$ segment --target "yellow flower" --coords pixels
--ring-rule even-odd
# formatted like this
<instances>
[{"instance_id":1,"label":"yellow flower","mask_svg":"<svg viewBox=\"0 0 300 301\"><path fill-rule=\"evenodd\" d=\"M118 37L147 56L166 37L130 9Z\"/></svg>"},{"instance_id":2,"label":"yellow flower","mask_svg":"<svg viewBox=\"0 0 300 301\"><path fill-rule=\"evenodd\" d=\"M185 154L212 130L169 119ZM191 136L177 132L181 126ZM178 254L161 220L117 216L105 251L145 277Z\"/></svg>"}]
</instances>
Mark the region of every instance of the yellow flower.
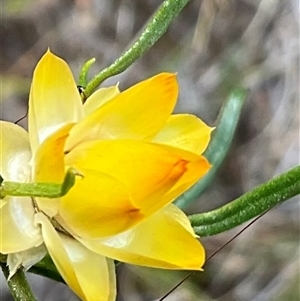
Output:
<instances>
[{"instance_id":1,"label":"yellow flower","mask_svg":"<svg viewBox=\"0 0 300 301\"><path fill-rule=\"evenodd\" d=\"M70 70L65 62L48 51L42 58L35 69L29 98L29 133L13 123L1 121L1 160L0 173L5 180L24 182L62 182L66 169L74 167L81 175L66 196L58 199L38 198L34 201L27 197L7 197L1 201L1 239L0 252L7 255L12 274L20 264L29 267L45 255L44 245L65 281L82 300L114 300L116 294L114 265L113 259L134 264L160 268L201 270L205 256L203 247L197 240L185 214L175 206L170 203L189 188L209 170L210 165L201 154L207 146L212 129L193 115L171 115L178 95L177 81L174 74L163 73L142 82L120 93L116 86L97 90L83 106Z\"/></svg>"}]
</instances>

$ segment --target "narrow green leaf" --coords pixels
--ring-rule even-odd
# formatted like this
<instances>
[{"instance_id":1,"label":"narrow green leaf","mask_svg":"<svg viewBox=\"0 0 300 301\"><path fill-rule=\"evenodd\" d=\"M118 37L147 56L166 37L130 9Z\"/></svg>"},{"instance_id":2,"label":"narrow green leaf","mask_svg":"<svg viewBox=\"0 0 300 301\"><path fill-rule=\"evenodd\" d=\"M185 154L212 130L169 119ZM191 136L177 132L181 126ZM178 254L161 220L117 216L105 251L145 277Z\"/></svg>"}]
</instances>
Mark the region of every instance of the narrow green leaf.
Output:
<instances>
[{"instance_id":1,"label":"narrow green leaf","mask_svg":"<svg viewBox=\"0 0 300 301\"><path fill-rule=\"evenodd\" d=\"M291 198L296 195L300 194L300 165L283 174L259 186L235 200L218 209L208 212L189 216L191 223L196 234L203 237L217 234L233 228L261 214L267 210Z\"/></svg>"},{"instance_id":2,"label":"narrow green leaf","mask_svg":"<svg viewBox=\"0 0 300 301\"><path fill-rule=\"evenodd\" d=\"M237 88L232 91L223 106L219 115L216 128L212 135L212 138L207 149L204 154L204 155L212 165L212 167L208 173L198 182L174 202L179 208L184 208L194 201L199 195L201 195L211 182L222 164L230 148L238 123L243 105L246 95L245 89L241 88Z\"/></svg>"}]
</instances>

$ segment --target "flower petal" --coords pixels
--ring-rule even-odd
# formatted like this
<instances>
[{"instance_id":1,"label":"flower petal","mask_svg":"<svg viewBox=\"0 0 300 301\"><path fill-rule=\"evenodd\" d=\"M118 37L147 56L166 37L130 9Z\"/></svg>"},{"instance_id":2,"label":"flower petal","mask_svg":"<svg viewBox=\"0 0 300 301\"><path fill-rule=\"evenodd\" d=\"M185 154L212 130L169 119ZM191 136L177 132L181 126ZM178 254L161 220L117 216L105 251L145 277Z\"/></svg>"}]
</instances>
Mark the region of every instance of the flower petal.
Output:
<instances>
[{"instance_id":1,"label":"flower petal","mask_svg":"<svg viewBox=\"0 0 300 301\"><path fill-rule=\"evenodd\" d=\"M162 209L162 212L166 215L174 219L175 220L190 233L193 237L198 237L196 238L200 237L196 235L191 225L190 221L185 213L175 205L171 203L172 204L170 204Z\"/></svg>"},{"instance_id":2,"label":"flower petal","mask_svg":"<svg viewBox=\"0 0 300 301\"><path fill-rule=\"evenodd\" d=\"M42 231L45 243L49 253L53 260L58 270L68 285L82 300L89 301L114 301L116 296L116 284L114 266L113 261L108 259L89 250L82 245L76 240L62 234L57 233L48 219L41 213L37 213L36 218L36 222L42 225Z\"/></svg>"},{"instance_id":3,"label":"flower petal","mask_svg":"<svg viewBox=\"0 0 300 301\"><path fill-rule=\"evenodd\" d=\"M34 73L30 92L29 103L29 128L30 138L33 154L39 146L45 139L49 135L65 124L68 123L76 122L83 117L83 111L81 99L71 72L67 64L61 59L53 54L48 50L36 66Z\"/></svg>"},{"instance_id":4,"label":"flower petal","mask_svg":"<svg viewBox=\"0 0 300 301\"><path fill-rule=\"evenodd\" d=\"M83 141L99 139L113 139L117 138L142 140L143 139L151 139L163 126L173 110L175 105L178 93L178 85L174 74L162 73L147 80L143 81L123 92L102 106L75 126L70 133L70 138L68 139L67 150L71 150L76 145Z\"/></svg>"},{"instance_id":5,"label":"flower petal","mask_svg":"<svg viewBox=\"0 0 300 301\"><path fill-rule=\"evenodd\" d=\"M35 212L30 198L16 197L5 197L6 202L0 209L0 215L1 219L0 228L0 253L6 254L11 253L23 251L38 245L42 244L42 238L39 227L35 226L33 220Z\"/></svg>"},{"instance_id":6,"label":"flower petal","mask_svg":"<svg viewBox=\"0 0 300 301\"><path fill-rule=\"evenodd\" d=\"M72 126L72 124L67 124L46 138L36 152L35 157L33 161L33 180L37 182L43 182L62 183L65 175L64 154L63 148L64 150L65 141ZM48 216L52 217L57 214L58 210L59 198L55 199L51 198L40 198L39 196L36 200L41 211L45 212Z\"/></svg>"},{"instance_id":7,"label":"flower petal","mask_svg":"<svg viewBox=\"0 0 300 301\"><path fill-rule=\"evenodd\" d=\"M107 102L112 99L120 93L118 86L113 86L106 88L102 88L94 92L87 100L84 104L83 106L85 114L88 115L90 114L98 108L103 105Z\"/></svg>"},{"instance_id":8,"label":"flower petal","mask_svg":"<svg viewBox=\"0 0 300 301\"><path fill-rule=\"evenodd\" d=\"M24 182L28 182L30 179L31 168L28 164L31 158L31 153L28 133L24 129L17 125L9 122L4 121L0 121L0 155L1 153L0 162L0 173L4 180L9 181Z\"/></svg>"},{"instance_id":9,"label":"flower petal","mask_svg":"<svg viewBox=\"0 0 300 301\"><path fill-rule=\"evenodd\" d=\"M142 214L150 214L164 206L191 186L202 176L207 172L210 166L206 160L202 157L189 152L164 145L150 143L131 140L108 140L104 141L93 141L83 143L66 155L66 164L75 167L79 172L81 168L89 169L93 169L111 176L122 182L130 193L135 206L141 209Z\"/></svg>"},{"instance_id":10,"label":"flower petal","mask_svg":"<svg viewBox=\"0 0 300 301\"><path fill-rule=\"evenodd\" d=\"M154 137L152 141L173 146L190 151L194 153L199 154L203 153L207 146L210 140L210 135L213 129L205 124L205 123L195 116L186 114L180 114L176 115L171 115L168 120L166 124L158 134Z\"/></svg>"},{"instance_id":11,"label":"flower petal","mask_svg":"<svg viewBox=\"0 0 300 301\"><path fill-rule=\"evenodd\" d=\"M190 162L187 166L187 171L183 175L169 191L164 195L164 199L166 199L161 201L167 202L169 200L173 200L177 198L181 195L192 186L208 172L211 166L207 159L202 156L198 156L193 158L192 154L183 150L176 149L178 155L182 154L182 157L190 160Z\"/></svg>"},{"instance_id":12,"label":"flower petal","mask_svg":"<svg viewBox=\"0 0 300 301\"><path fill-rule=\"evenodd\" d=\"M91 240L79 239L85 246L95 252L118 260L124 262L145 266L170 269L182 269L201 270L205 260L205 253L204 249L194 236L192 229L188 224L188 220L179 209L172 205L164 208L133 228L125 232L108 239Z\"/></svg>"},{"instance_id":13,"label":"flower petal","mask_svg":"<svg viewBox=\"0 0 300 301\"><path fill-rule=\"evenodd\" d=\"M116 179L108 175L93 170L81 169L79 171L83 176L77 178L76 183L72 189L61 200L59 210L59 214L62 219L61 223L69 232L74 233L78 236L89 238L96 238L109 236L117 233L122 232L138 222L143 216L133 204L130 195L123 184Z\"/></svg>"},{"instance_id":14,"label":"flower petal","mask_svg":"<svg viewBox=\"0 0 300 301\"><path fill-rule=\"evenodd\" d=\"M63 180L65 175L64 154L64 146L70 130L74 124L67 124L46 138L38 149L36 153L34 158L33 173L33 180L39 182L48 182L61 183Z\"/></svg>"}]
</instances>

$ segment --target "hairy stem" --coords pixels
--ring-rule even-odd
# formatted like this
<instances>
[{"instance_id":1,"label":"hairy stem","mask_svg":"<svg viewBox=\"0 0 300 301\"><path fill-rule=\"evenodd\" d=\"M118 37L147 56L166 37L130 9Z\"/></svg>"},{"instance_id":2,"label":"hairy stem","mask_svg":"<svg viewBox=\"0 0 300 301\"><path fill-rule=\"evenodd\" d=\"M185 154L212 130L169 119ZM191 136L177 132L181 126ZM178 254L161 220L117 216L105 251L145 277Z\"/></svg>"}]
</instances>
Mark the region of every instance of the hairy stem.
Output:
<instances>
[{"instance_id":1,"label":"hairy stem","mask_svg":"<svg viewBox=\"0 0 300 301\"><path fill-rule=\"evenodd\" d=\"M25 274L22 268L18 269L18 270L15 275L10 278L7 282L11 293L15 301L36 301L36 299L32 292L25 275ZM5 263L0 263L4 275L7 280L9 276L9 270Z\"/></svg>"},{"instance_id":2,"label":"hairy stem","mask_svg":"<svg viewBox=\"0 0 300 301\"><path fill-rule=\"evenodd\" d=\"M237 199L229 203L222 207L209 212L197 214L189 216L191 223L196 234L200 236L209 236L217 234L233 228L247 221L269 209L291 198L296 195L300 194L300 166L297 166L289 171L257 187L251 191L246 193Z\"/></svg>"},{"instance_id":3,"label":"hairy stem","mask_svg":"<svg viewBox=\"0 0 300 301\"><path fill-rule=\"evenodd\" d=\"M106 79L113 76L118 74L124 71L153 46L166 31L172 21L179 13L185 6L190 0L165 0L154 15L143 31L141 35L133 45L126 51L112 64L108 67L104 69L93 78L87 85L85 91L85 98L89 97L98 86Z\"/></svg>"}]
</instances>

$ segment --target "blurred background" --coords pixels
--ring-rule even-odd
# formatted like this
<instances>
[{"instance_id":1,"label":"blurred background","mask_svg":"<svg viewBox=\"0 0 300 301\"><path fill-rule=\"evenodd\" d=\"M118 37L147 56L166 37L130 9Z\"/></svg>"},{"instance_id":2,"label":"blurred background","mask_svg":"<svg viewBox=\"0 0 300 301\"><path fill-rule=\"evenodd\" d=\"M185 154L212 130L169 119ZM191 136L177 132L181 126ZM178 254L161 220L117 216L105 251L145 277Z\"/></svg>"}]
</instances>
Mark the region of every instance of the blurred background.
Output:
<instances>
[{"instance_id":1,"label":"blurred background","mask_svg":"<svg viewBox=\"0 0 300 301\"><path fill-rule=\"evenodd\" d=\"M160 71L177 72L181 90L176 112L189 112L197 115L209 124L214 125L221 105L232 87L242 85L248 89L247 99L232 148L215 181L197 201L187 209L188 213L202 212L216 208L238 197L247 191L294 166L299 165L299 0L195 0L190 2L173 23L166 34L151 50L125 72L104 82L102 86L108 86L120 82L119 88L123 89ZM97 60L91 71L91 76L112 63L134 40L162 0L64 0L1 0L1 119L15 121L26 113L31 76L36 64L47 48L68 62L76 79L82 64L94 56ZM299 198L295 198L269 212L218 254L205 267L205 272L195 274L165 300L202 301L261 301L300 300L299 277ZM188 273L158 270L121 264L118 268L119 301L148 301L157 300ZM29 278L38 300L47 301L74 301L79 299L62 284L30 274ZM201 239L210 255L242 228L238 228L215 236ZM1 274L1 301L12 301L5 280ZM27 120L20 122L26 128Z\"/></svg>"}]
</instances>

